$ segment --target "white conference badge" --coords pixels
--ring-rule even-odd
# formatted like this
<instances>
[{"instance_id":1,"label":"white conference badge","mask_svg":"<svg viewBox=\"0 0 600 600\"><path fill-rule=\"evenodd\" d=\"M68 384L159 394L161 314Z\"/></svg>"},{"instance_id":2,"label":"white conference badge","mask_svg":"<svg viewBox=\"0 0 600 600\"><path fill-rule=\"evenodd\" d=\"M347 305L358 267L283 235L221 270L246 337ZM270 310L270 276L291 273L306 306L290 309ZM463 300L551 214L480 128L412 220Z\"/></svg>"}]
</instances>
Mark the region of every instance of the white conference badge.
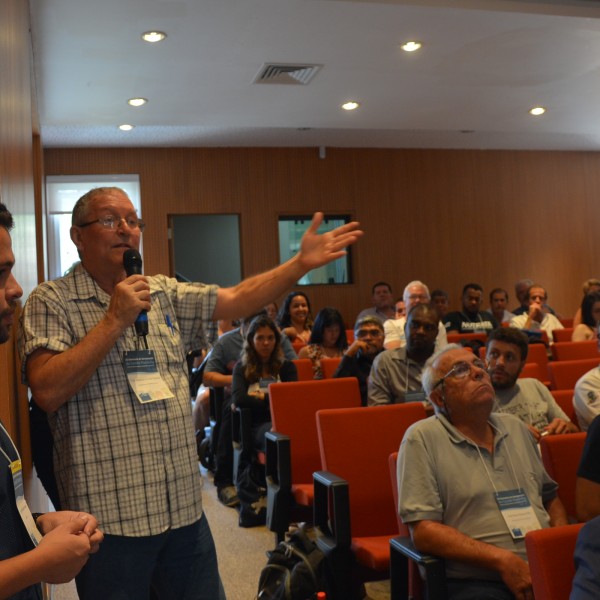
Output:
<instances>
[{"instance_id":1,"label":"white conference badge","mask_svg":"<svg viewBox=\"0 0 600 600\"><path fill-rule=\"evenodd\" d=\"M31 512L24 497L24 491L22 467L21 459L10 462L10 467L12 475L16 501L17 506L19 513L34 546L36 546L40 543L42 536L36 526Z\"/></svg>"},{"instance_id":2,"label":"white conference badge","mask_svg":"<svg viewBox=\"0 0 600 600\"><path fill-rule=\"evenodd\" d=\"M174 394L170 390L158 371L153 350L135 350L133 351L125 351L123 355L124 366L129 385L140 403L148 403L173 398Z\"/></svg>"},{"instance_id":3,"label":"white conference badge","mask_svg":"<svg viewBox=\"0 0 600 600\"><path fill-rule=\"evenodd\" d=\"M494 493L499 508L513 539L523 539L529 531L541 529L541 525L531 505L525 492L518 489Z\"/></svg>"}]
</instances>

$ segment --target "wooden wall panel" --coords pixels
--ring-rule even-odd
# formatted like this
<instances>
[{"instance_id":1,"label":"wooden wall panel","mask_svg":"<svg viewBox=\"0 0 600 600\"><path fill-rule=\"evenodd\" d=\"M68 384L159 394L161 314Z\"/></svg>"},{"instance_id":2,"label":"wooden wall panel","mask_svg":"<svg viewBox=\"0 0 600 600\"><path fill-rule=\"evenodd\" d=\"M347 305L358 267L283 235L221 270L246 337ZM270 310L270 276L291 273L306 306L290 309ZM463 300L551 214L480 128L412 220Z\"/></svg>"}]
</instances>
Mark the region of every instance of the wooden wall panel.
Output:
<instances>
[{"instance_id":1,"label":"wooden wall panel","mask_svg":"<svg viewBox=\"0 0 600 600\"><path fill-rule=\"evenodd\" d=\"M518 278L529 277L547 286L552 306L570 318L579 304L583 279L600 275L596 233L600 208L600 153L360 149L327 149L325 160L319 158L317 149L229 148L199 149L46 149L44 158L46 174L139 173L141 180L143 213L149 227L145 236L146 271L168 273L167 215L171 213L240 213L244 276L272 266L277 260L277 215L317 211L350 213L361 222L366 234L354 251L355 284L346 286L313 286L308 291L314 306L337 305L350 324L359 310L370 304L370 286L375 280L389 280L398 296L407 282L418 277L430 286L446 288L457 307L463 283L478 281L487 291L496 286L507 287L514 305L513 285Z\"/></svg>"},{"instance_id":2,"label":"wooden wall panel","mask_svg":"<svg viewBox=\"0 0 600 600\"><path fill-rule=\"evenodd\" d=\"M0 72L2 76L2 86L0 108L0 199L12 212L15 218L15 229L11 232L13 248L17 263L14 271L26 294L37 284L36 230L34 193L33 136L32 116L36 110L32 97L28 2L21 0L3 0L0 4ZM27 399L26 388L20 384L20 371L14 334L10 342L0 346L0 417L19 446L26 469L30 466Z\"/></svg>"}]
</instances>

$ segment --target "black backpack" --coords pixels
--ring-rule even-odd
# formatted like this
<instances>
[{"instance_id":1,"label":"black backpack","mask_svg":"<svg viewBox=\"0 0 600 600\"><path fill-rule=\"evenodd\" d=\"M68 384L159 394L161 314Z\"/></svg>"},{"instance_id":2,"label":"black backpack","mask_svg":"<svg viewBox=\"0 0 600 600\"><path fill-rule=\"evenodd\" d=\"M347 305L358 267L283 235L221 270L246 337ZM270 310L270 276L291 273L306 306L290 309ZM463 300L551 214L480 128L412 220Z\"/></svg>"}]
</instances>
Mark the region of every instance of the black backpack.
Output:
<instances>
[{"instance_id":1,"label":"black backpack","mask_svg":"<svg viewBox=\"0 0 600 600\"><path fill-rule=\"evenodd\" d=\"M324 555L302 530L298 529L291 534L289 540L280 542L274 550L267 552L268 562L261 572L256 600L309 600L317 597L317 593L326 590L326 583L324 573Z\"/></svg>"}]
</instances>

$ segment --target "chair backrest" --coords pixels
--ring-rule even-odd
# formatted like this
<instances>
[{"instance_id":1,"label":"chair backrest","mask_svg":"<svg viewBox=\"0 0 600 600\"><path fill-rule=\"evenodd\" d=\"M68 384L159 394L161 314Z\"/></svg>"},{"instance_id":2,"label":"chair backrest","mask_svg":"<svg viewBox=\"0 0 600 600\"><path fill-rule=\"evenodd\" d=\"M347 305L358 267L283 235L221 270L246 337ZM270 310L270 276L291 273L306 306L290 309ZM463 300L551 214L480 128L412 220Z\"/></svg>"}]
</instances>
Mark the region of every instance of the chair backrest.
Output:
<instances>
[{"instance_id":1,"label":"chair backrest","mask_svg":"<svg viewBox=\"0 0 600 600\"><path fill-rule=\"evenodd\" d=\"M321 410L317 412L317 421L322 469L340 476L349 483L350 508L350 519L353 537L372 536L394 534L398 527L392 492L389 480L389 455L398 449L405 432L409 426L427 415L421 402L334 410Z\"/></svg>"},{"instance_id":2,"label":"chair backrest","mask_svg":"<svg viewBox=\"0 0 600 600\"><path fill-rule=\"evenodd\" d=\"M318 409L359 407L362 403L357 378L340 378L342 379L319 380L278 383L270 384L269 389L272 430L290 436L290 443L292 482L311 483L313 472L320 469L320 455L315 414Z\"/></svg>"},{"instance_id":3,"label":"chair backrest","mask_svg":"<svg viewBox=\"0 0 600 600\"><path fill-rule=\"evenodd\" d=\"M592 340L588 341L581 341L577 342L567 341L554 343L551 348L553 356L556 361L575 360L591 358L595 358L600 361L600 355L598 351L598 347L597 340Z\"/></svg>"},{"instance_id":4,"label":"chair backrest","mask_svg":"<svg viewBox=\"0 0 600 600\"><path fill-rule=\"evenodd\" d=\"M297 355L299 352L306 344L303 340L297 338L292 342L292 346Z\"/></svg>"},{"instance_id":5,"label":"chair backrest","mask_svg":"<svg viewBox=\"0 0 600 600\"><path fill-rule=\"evenodd\" d=\"M487 340L487 335L484 333L458 333L453 331L447 334L447 339L448 343L455 343L459 344L463 341L478 341L484 343L484 345Z\"/></svg>"},{"instance_id":6,"label":"chair backrest","mask_svg":"<svg viewBox=\"0 0 600 600\"><path fill-rule=\"evenodd\" d=\"M560 329L556 329L552 330L553 339L555 343L560 342L564 342L571 341L574 328L565 326L564 328Z\"/></svg>"},{"instance_id":7,"label":"chair backrest","mask_svg":"<svg viewBox=\"0 0 600 600\"><path fill-rule=\"evenodd\" d=\"M540 343L534 343L528 345L528 353L526 361L528 363L532 362L545 367L548 362L548 356L547 349L545 345Z\"/></svg>"},{"instance_id":8,"label":"chair backrest","mask_svg":"<svg viewBox=\"0 0 600 600\"><path fill-rule=\"evenodd\" d=\"M354 342L355 338L354 331L353 329L346 329L346 333L347 341L348 345L350 345Z\"/></svg>"},{"instance_id":9,"label":"chair backrest","mask_svg":"<svg viewBox=\"0 0 600 600\"><path fill-rule=\"evenodd\" d=\"M330 379L332 378L342 359L341 357L336 357L332 358L321 358L321 367L323 375L325 379Z\"/></svg>"},{"instance_id":10,"label":"chair backrest","mask_svg":"<svg viewBox=\"0 0 600 600\"><path fill-rule=\"evenodd\" d=\"M558 494L564 506L569 517L575 520L575 493L576 475L587 434L584 432L560 435L552 435L541 438L540 445L542 460L548 473L559 485Z\"/></svg>"},{"instance_id":11,"label":"chair backrest","mask_svg":"<svg viewBox=\"0 0 600 600\"><path fill-rule=\"evenodd\" d=\"M575 568L573 559L577 537L584 524L577 524L543 529L529 532L525 538L528 560L532 581L535 600L565 600L569 597L575 572Z\"/></svg>"},{"instance_id":12,"label":"chair backrest","mask_svg":"<svg viewBox=\"0 0 600 600\"><path fill-rule=\"evenodd\" d=\"M599 365L600 357L593 359L585 359L565 361L552 361L548 363L548 367L553 389L573 389L579 378L587 372Z\"/></svg>"},{"instance_id":13,"label":"chair backrest","mask_svg":"<svg viewBox=\"0 0 600 600\"><path fill-rule=\"evenodd\" d=\"M395 507L399 534L402 536L408 536L409 532L408 527L405 525L400 517L398 510L399 504L398 482L397 475L397 462L398 452L395 452L389 455L388 461L393 498L394 503L393 506Z\"/></svg>"},{"instance_id":14,"label":"chair backrest","mask_svg":"<svg viewBox=\"0 0 600 600\"><path fill-rule=\"evenodd\" d=\"M519 373L519 378L533 378L537 379L545 385L550 385L550 380L547 365L541 365L537 363L531 362L527 362L524 366L520 374Z\"/></svg>"},{"instance_id":15,"label":"chair backrest","mask_svg":"<svg viewBox=\"0 0 600 600\"><path fill-rule=\"evenodd\" d=\"M576 412L573 404L574 390L570 389L571 390L551 390L551 393L557 403L575 425L579 426Z\"/></svg>"},{"instance_id":16,"label":"chair backrest","mask_svg":"<svg viewBox=\"0 0 600 600\"><path fill-rule=\"evenodd\" d=\"M298 381L309 381L314 380L314 375L313 364L310 358L303 358L301 359L297 359L291 360L296 366L298 377Z\"/></svg>"}]
</instances>

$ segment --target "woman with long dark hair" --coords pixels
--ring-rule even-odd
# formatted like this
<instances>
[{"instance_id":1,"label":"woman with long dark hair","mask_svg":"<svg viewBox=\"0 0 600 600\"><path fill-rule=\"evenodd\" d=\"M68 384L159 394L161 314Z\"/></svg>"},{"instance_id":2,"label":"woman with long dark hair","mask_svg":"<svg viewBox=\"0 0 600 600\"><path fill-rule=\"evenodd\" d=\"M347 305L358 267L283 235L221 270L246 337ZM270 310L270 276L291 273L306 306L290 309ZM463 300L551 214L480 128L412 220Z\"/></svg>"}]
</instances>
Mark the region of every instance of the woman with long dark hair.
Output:
<instances>
[{"instance_id":1,"label":"woman with long dark hair","mask_svg":"<svg viewBox=\"0 0 600 600\"><path fill-rule=\"evenodd\" d=\"M600 320L600 292L595 291L588 294L583 298L581 305L581 312L582 322L574 328L572 335L572 341L585 341L595 339L597 332L597 327Z\"/></svg>"},{"instance_id":2,"label":"woman with long dark hair","mask_svg":"<svg viewBox=\"0 0 600 600\"><path fill-rule=\"evenodd\" d=\"M290 361L284 359L281 347L281 335L275 323L266 316L259 316L252 321L246 335L240 361L234 367L232 378L232 400L234 405L240 408L250 408L252 412L252 432L255 445L258 449L264 450L265 443L264 434L271 429L271 422L268 389L269 383L280 381L297 381L297 375L296 366Z\"/></svg>"},{"instance_id":3,"label":"woman with long dark hair","mask_svg":"<svg viewBox=\"0 0 600 600\"><path fill-rule=\"evenodd\" d=\"M298 356L300 358L310 358L313 364L314 379L322 379L323 375L321 367L321 359L326 357L329 358L342 357L344 352L348 346L345 327L342 316L337 309L330 307L326 307L318 313L314 323L308 345L300 349Z\"/></svg>"},{"instance_id":4,"label":"woman with long dark hair","mask_svg":"<svg viewBox=\"0 0 600 600\"><path fill-rule=\"evenodd\" d=\"M310 302L306 294L294 291L287 296L280 310L278 317L278 324L283 334L287 336L291 342L299 340L307 343L310 337L311 329L313 323Z\"/></svg>"}]
</instances>

